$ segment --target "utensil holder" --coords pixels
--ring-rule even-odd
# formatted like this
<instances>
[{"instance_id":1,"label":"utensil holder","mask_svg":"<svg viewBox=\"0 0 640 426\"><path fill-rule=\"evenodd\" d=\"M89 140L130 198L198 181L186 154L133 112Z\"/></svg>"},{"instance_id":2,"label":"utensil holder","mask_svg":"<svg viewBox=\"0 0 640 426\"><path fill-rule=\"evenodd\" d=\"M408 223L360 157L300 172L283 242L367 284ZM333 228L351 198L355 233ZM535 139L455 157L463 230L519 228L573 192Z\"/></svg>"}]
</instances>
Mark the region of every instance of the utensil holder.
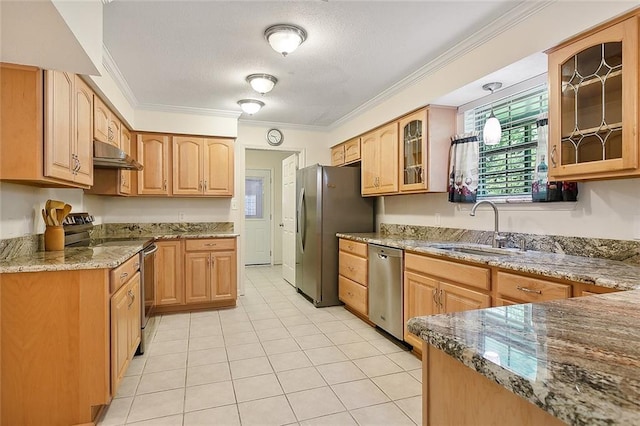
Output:
<instances>
[{"instance_id":1,"label":"utensil holder","mask_svg":"<svg viewBox=\"0 0 640 426\"><path fill-rule=\"evenodd\" d=\"M63 226L47 226L44 233L44 245L45 251L59 251L64 250L64 231Z\"/></svg>"}]
</instances>

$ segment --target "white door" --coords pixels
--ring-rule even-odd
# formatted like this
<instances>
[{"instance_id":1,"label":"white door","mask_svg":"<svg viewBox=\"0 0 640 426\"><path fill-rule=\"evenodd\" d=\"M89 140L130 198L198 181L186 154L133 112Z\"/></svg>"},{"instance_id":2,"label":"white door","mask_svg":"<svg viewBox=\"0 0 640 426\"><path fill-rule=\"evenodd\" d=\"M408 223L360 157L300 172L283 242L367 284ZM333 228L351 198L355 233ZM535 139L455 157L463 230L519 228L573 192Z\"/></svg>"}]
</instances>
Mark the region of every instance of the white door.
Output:
<instances>
[{"instance_id":1,"label":"white door","mask_svg":"<svg viewBox=\"0 0 640 426\"><path fill-rule=\"evenodd\" d=\"M282 266L283 278L292 285L295 286L295 273L296 251L295 240L296 236L295 232L296 224L296 174L298 162L298 154L294 154L282 160L282 218L283 222L282 251L283 249L282 258L283 261Z\"/></svg>"},{"instance_id":2,"label":"white door","mask_svg":"<svg viewBox=\"0 0 640 426\"><path fill-rule=\"evenodd\" d=\"M250 265L267 264L271 264L271 170L255 170L247 169L245 176L245 229L246 233L245 246L245 264Z\"/></svg>"}]
</instances>

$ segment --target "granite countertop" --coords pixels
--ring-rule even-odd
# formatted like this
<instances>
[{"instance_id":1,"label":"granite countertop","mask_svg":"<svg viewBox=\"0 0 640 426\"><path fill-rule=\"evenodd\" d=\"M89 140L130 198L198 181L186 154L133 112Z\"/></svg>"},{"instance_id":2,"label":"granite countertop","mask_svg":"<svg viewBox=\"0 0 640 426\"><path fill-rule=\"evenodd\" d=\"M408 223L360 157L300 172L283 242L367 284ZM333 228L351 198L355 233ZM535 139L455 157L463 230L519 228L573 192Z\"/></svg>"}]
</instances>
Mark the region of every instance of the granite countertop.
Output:
<instances>
[{"instance_id":1,"label":"granite countertop","mask_svg":"<svg viewBox=\"0 0 640 426\"><path fill-rule=\"evenodd\" d=\"M457 243L456 241L437 241L408 239L375 233L337 233L338 237L366 243L378 244L402 249L414 252L441 256L510 270L530 273L621 290L629 290L640 289L640 267L619 261L604 259L534 251L515 252L511 256L484 254L480 255L444 250L438 245ZM480 246L472 243L460 243L469 247Z\"/></svg>"},{"instance_id":2,"label":"granite countertop","mask_svg":"<svg viewBox=\"0 0 640 426\"><path fill-rule=\"evenodd\" d=\"M525 304L414 318L408 322L408 329L430 344L495 382L569 424L582 425L640 424L640 317L640 290L622 292L553 301L536 304Z\"/></svg>"},{"instance_id":3,"label":"granite countertop","mask_svg":"<svg viewBox=\"0 0 640 426\"><path fill-rule=\"evenodd\" d=\"M120 238L127 237L133 239L129 241L114 241L104 245L93 247L85 247L67 248L63 251L39 251L35 253L14 258L0 261L0 273L40 272L49 271L61 271L91 269L111 269L117 267L142 249L145 241L150 239L159 240L183 238L236 238L238 234L231 232L199 232L189 231L187 232L163 232L153 235L146 235L138 233L134 235L128 234L113 234L108 236L112 238Z\"/></svg>"}]
</instances>

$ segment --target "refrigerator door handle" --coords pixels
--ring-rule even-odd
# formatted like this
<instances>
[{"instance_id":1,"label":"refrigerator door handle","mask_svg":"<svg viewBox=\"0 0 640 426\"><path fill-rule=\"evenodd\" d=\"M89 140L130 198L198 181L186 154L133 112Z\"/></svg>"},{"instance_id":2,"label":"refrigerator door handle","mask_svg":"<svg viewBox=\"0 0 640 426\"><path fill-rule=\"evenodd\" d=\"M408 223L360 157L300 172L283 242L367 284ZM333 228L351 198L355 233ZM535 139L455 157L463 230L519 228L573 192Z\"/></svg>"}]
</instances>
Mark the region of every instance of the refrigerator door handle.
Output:
<instances>
[{"instance_id":1,"label":"refrigerator door handle","mask_svg":"<svg viewBox=\"0 0 640 426\"><path fill-rule=\"evenodd\" d=\"M305 197L305 192L304 188L301 188L298 202L298 206L297 211L298 211L297 226L297 240L299 247L301 253L304 253L305 227L306 223L303 223L303 209L306 208ZM306 213L304 216L306 222Z\"/></svg>"}]
</instances>

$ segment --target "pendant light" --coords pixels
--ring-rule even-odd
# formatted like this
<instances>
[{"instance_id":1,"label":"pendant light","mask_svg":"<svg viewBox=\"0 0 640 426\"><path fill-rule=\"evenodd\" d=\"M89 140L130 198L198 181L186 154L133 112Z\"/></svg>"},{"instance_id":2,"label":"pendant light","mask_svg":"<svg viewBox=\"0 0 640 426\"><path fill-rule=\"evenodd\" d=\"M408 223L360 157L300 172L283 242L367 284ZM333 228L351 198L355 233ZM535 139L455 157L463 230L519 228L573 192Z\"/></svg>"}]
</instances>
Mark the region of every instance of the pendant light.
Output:
<instances>
[{"instance_id":1,"label":"pendant light","mask_svg":"<svg viewBox=\"0 0 640 426\"><path fill-rule=\"evenodd\" d=\"M500 143L501 137L501 125L499 121L495 116L492 107L490 115L485 123L483 130L483 143L486 145L496 145ZM498 82L491 82L493 83L488 83L482 86L483 89L491 91L491 94L502 87L502 83Z\"/></svg>"},{"instance_id":2,"label":"pendant light","mask_svg":"<svg viewBox=\"0 0 640 426\"><path fill-rule=\"evenodd\" d=\"M274 50L285 56L297 49L307 38L307 32L302 28L294 25L286 24L277 24L266 29L264 35L266 39Z\"/></svg>"},{"instance_id":3,"label":"pendant light","mask_svg":"<svg viewBox=\"0 0 640 426\"><path fill-rule=\"evenodd\" d=\"M238 101L238 104L245 113L252 115L260 110L265 104L259 100L251 99L243 99Z\"/></svg>"},{"instance_id":4,"label":"pendant light","mask_svg":"<svg viewBox=\"0 0 640 426\"><path fill-rule=\"evenodd\" d=\"M269 74L252 74L248 76L247 75L246 80L251 86L255 91L263 95L271 91L274 87L277 82L277 78Z\"/></svg>"}]
</instances>

